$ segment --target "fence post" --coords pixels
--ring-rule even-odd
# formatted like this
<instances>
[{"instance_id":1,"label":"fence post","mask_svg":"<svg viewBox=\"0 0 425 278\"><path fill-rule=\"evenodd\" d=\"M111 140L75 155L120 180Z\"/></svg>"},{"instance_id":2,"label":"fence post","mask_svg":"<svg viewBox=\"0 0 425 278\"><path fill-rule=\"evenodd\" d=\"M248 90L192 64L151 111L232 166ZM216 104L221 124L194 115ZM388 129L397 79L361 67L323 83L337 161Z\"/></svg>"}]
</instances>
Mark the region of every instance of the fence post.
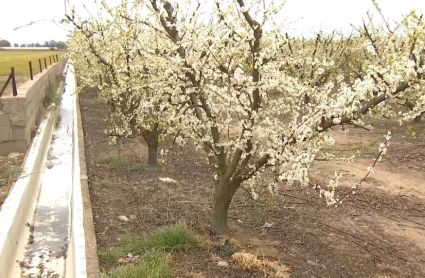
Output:
<instances>
[{"instance_id":1,"label":"fence post","mask_svg":"<svg viewBox=\"0 0 425 278\"><path fill-rule=\"evenodd\" d=\"M57 54L56 55L56 60L58 61L59 60Z\"/></svg>"},{"instance_id":2,"label":"fence post","mask_svg":"<svg viewBox=\"0 0 425 278\"><path fill-rule=\"evenodd\" d=\"M11 68L12 84L13 92L13 96L17 96L16 80L15 79L14 67Z\"/></svg>"},{"instance_id":3,"label":"fence post","mask_svg":"<svg viewBox=\"0 0 425 278\"><path fill-rule=\"evenodd\" d=\"M41 59L39 59L39 63L40 73L42 73L42 70Z\"/></svg>"},{"instance_id":4,"label":"fence post","mask_svg":"<svg viewBox=\"0 0 425 278\"><path fill-rule=\"evenodd\" d=\"M49 55L50 65L52 65L51 55L50 57Z\"/></svg>"},{"instance_id":5,"label":"fence post","mask_svg":"<svg viewBox=\"0 0 425 278\"><path fill-rule=\"evenodd\" d=\"M29 61L29 67L31 80L33 80L33 74L32 67L32 63L33 62Z\"/></svg>"},{"instance_id":6,"label":"fence post","mask_svg":"<svg viewBox=\"0 0 425 278\"><path fill-rule=\"evenodd\" d=\"M47 65L46 58L44 58L45 69L46 68L47 70Z\"/></svg>"}]
</instances>

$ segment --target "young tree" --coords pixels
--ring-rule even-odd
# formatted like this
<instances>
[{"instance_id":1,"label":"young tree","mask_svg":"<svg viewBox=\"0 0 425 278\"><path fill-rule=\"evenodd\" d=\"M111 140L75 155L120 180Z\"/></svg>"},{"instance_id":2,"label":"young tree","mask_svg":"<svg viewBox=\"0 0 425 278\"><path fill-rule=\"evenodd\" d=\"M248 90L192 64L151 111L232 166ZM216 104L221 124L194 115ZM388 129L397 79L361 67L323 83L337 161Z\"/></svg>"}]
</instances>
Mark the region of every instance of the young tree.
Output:
<instances>
[{"instance_id":1,"label":"young tree","mask_svg":"<svg viewBox=\"0 0 425 278\"><path fill-rule=\"evenodd\" d=\"M368 67L350 83L342 82L345 75L337 73L330 78L322 78L323 72L333 67L338 60L332 55L319 55L313 59L302 50L299 43L291 43L292 54L282 55L282 49L288 46L288 40L274 20L280 8L271 1L270 5L254 0L216 1L212 7L210 2L196 2L186 1L184 5L163 0L123 2L125 9L111 21L125 29L132 25L143 26L143 31L134 41L130 48L131 53L141 53L143 66L149 74L149 87L159 94L167 96L160 105L170 115L164 123L167 132L183 143L189 140L205 151L216 181L213 206L213 226L221 232L226 232L228 225L228 210L235 192L242 186L247 186L255 198L257 186L266 186L275 193L280 182L305 184L309 182L308 169L317 156L326 156L322 148L332 145L334 140L325 132L335 126L349 123L362 124L362 116L375 108L384 113L391 111L393 99L401 95L410 95L423 89L424 27L422 20L412 14L407 17L406 28L395 35L376 28L372 32L388 41L385 56L373 55L367 56ZM116 44L134 35L129 32L105 41L104 49L116 48ZM423 97L417 99L414 109L402 115L403 119L412 117L423 110L425 101ZM370 48L370 38L357 35L355 39L355 47ZM329 192L325 193L330 204L336 203L332 183ZM401 45L415 53L415 59L407 50L397 51ZM279 90L279 98L269 95L270 90ZM413 28L417 30L414 37L409 35ZM92 23L83 25L92 31ZM209 16L203 13L208 8ZM125 66L121 65L121 70L125 72ZM93 32L90 37L98 37Z\"/></svg>"},{"instance_id":2,"label":"young tree","mask_svg":"<svg viewBox=\"0 0 425 278\"><path fill-rule=\"evenodd\" d=\"M152 87L149 79L151 74L145 66L145 59L135 45L144 32L140 25L129 23L117 15L125 16L126 12L125 5L110 10L104 3L103 7L109 17L114 17L114 20L99 21L92 17L85 20L77 19L74 14L67 16L66 21L76 26L74 32L70 35L69 44L71 62L74 63L83 86L99 87L99 96L107 102L111 110L111 121L112 127L109 133L115 141L118 137L142 136L148 146L149 156L149 165L156 166L158 154L158 139L162 132L161 122L166 112L161 105L164 100L165 95L158 92L159 86Z\"/></svg>"}]
</instances>

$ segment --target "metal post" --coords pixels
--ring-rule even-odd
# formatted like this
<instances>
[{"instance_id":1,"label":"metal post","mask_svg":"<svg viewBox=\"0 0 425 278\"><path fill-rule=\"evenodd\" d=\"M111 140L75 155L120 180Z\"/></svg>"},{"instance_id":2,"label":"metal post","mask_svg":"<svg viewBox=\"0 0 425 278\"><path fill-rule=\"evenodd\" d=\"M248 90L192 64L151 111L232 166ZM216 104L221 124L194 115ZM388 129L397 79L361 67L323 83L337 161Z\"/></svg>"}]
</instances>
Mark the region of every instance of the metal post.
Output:
<instances>
[{"instance_id":1,"label":"metal post","mask_svg":"<svg viewBox=\"0 0 425 278\"><path fill-rule=\"evenodd\" d=\"M44 58L45 69L46 68L47 70L47 65L46 58Z\"/></svg>"},{"instance_id":2,"label":"metal post","mask_svg":"<svg viewBox=\"0 0 425 278\"><path fill-rule=\"evenodd\" d=\"M39 63L40 73L42 73L42 70L41 59L39 59Z\"/></svg>"},{"instance_id":3,"label":"metal post","mask_svg":"<svg viewBox=\"0 0 425 278\"><path fill-rule=\"evenodd\" d=\"M33 74L32 67L32 63L33 62L29 61L29 67L31 80L33 80Z\"/></svg>"},{"instance_id":4,"label":"metal post","mask_svg":"<svg viewBox=\"0 0 425 278\"><path fill-rule=\"evenodd\" d=\"M50 64L51 65L52 65L52 61L51 56L49 56Z\"/></svg>"},{"instance_id":5,"label":"metal post","mask_svg":"<svg viewBox=\"0 0 425 278\"><path fill-rule=\"evenodd\" d=\"M17 96L16 79L15 81L14 67L11 68L12 84L13 92L13 96Z\"/></svg>"}]
</instances>

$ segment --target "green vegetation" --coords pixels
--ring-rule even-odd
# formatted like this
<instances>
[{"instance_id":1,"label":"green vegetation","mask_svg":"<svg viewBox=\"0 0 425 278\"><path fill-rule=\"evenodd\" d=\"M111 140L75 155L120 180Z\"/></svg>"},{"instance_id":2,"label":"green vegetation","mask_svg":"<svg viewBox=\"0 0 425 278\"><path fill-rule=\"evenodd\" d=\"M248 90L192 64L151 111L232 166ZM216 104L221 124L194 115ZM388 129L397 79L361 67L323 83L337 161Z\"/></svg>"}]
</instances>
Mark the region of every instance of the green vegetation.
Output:
<instances>
[{"instance_id":1,"label":"green vegetation","mask_svg":"<svg viewBox=\"0 0 425 278\"><path fill-rule=\"evenodd\" d=\"M29 67L29 63L31 60L33 69L33 74L36 75L39 71L39 58L42 62L42 69L45 70L44 58L46 58L47 65L51 65L50 64L49 56L58 55L59 60L63 59L63 55L66 54L66 51L48 50L0 50L0 76L8 76L10 73L11 67L15 67L15 74L18 76L30 76ZM52 62L53 64L53 57Z\"/></svg>"},{"instance_id":2,"label":"green vegetation","mask_svg":"<svg viewBox=\"0 0 425 278\"><path fill-rule=\"evenodd\" d=\"M59 84L55 81L53 81L49 83L49 84L43 100L43 106L47 108L48 107L53 104L54 104L57 106L59 103L59 97L57 93Z\"/></svg>"},{"instance_id":3,"label":"green vegetation","mask_svg":"<svg viewBox=\"0 0 425 278\"><path fill-rule=\"evenodd\" d=\"M103 188L112 188L114 185L115 184L108 180L101 180L99 183L99 185Z\"/></svg>"},{"instance_id":4,"label":"green vegetation","mask_svg":"<svg viewBox=\"0 0 425 278\"><path fill-rule=\"evenodd\" d=\"M159 250L172 251L176 249L181 249L186 247L195 245L196 242L192 234L189 232L185 223L181 222L174 225L167 226L160 229L154 232L147 234L144 238L131 236L126 236L121 239L121 245L130 253L135 254L139 254L150 251Z\"/></svg>"},{"instance_id":5,"label":"green vegetation","mask_svg":"<svg viewBox=\"0 0 425 278\"><path fill-rule=\"evenodd\" d=\"M131 235L126 235L121 238L118 246L99 251L99 259L101 264L105 270L109 270L108 274L103 275L106 278L155 277L172 277L171 268L164 252L171 252L180 249L196 246L197 242L193 234L188 230L187 226L184 222L180 222L173 225L167 226L153 232L147 234L143 237ZM136 264L129 264L125 266L118 266L118 260L126 257L129 253L133 256L140 256L137 260ZM112 267L116 269L110 270Z\"/></svg>"},{"instance_id":6,"label":"green vegetation","mask_svg":"<svg viewBox=\"0 0 425 278\"><path fill-rule=\"evenodd\" d=\"M16 182L22 172L22 168L20 167L14 167L6 166L0 170L0 176L6 179L9 186Z\"/></svg>"},{"instance_id":7,"label":"green vegetation","mask_svg":"<svg viewBox=\"0 0 425 278\"><path fill-rule=\"evenodd\" d=\"M142 164L136 164L131 167L131 171L136 172L137 172L141 173L146 171L146 166Z\"/></svg>"},{"instance_id":8,"label":"green vegetation","mask_svg":"<svg viewBox=\"0 0 425 278\"><path fill-rule=\"evenodd\" d=\"M108 274L105 274L101 277L108 278L172 278L172 271L171 266L169 262L166 258L164 254L158 253L149 255L145 256L140 260L139 264L133 265L122 266L115 269Z\"/></svg>"},{"instance_id":9,"label":"green vegetation","mask_svg":"<svg viewBox=\"0 0 425 278\"><path fill-rule=\"evenodd\" d=\"M108 164L114 167L120 167L126 164L126 161L119 157L113 156L109 157L101 158L99 162L103 164Z\"/></svg>"}]
</instances>

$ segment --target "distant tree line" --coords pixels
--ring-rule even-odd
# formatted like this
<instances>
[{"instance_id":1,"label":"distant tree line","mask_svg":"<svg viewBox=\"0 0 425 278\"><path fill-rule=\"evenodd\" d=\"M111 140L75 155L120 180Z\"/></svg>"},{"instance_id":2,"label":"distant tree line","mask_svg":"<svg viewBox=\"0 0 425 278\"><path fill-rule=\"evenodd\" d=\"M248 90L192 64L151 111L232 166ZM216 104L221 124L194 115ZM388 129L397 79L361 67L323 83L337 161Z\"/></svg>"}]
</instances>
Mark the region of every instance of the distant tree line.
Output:
<instances>
[{"instance_id":1,"label":"distant tree line","mask_svg":"<svg viewBox=\"0 0 425 278\"><path fill-rule=\"evenodd\" d=\"M24 44L26 43L19 45L18 43L14 43L13 46L16 47L55 47L59 49L66 49L67 47L65 42L61 41L49 40L51 41L46 41L42 44L38 43L30 43ZM0 39L0 47L11 47L11 43L8 41L4 39Z\"/></svg>"}]
</instances>

